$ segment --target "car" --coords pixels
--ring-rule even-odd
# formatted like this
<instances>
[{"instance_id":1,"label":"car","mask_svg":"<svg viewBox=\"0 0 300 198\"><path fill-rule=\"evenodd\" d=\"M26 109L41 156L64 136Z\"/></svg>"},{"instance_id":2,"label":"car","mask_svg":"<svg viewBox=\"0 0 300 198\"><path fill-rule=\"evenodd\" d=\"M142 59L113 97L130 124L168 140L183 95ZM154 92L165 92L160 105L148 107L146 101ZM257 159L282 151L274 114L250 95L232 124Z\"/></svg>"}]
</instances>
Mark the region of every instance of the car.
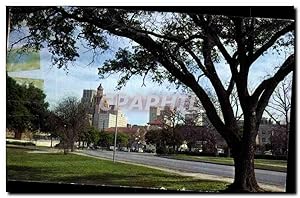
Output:
<instances>
[{"instance_id":1,"label":"car","mask_svg":"<svg viewBox=\"0 0 300 198\"><path fill-rule=\"evenodd\" d=\"M272 154L271 150L267 150L269 151L264 151L264 155L272 155Z\"/></svg>"}]
</instances>

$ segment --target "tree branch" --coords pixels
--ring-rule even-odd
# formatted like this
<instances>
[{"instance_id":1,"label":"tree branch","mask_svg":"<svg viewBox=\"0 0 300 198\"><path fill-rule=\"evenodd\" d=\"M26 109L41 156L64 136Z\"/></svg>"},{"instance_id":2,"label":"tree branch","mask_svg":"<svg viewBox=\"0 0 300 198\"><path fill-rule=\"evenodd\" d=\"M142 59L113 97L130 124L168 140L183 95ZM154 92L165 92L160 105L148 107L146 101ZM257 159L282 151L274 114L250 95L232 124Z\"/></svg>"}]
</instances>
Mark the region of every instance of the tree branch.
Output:
<instances>
[{"instance_id":1,"label":"tree branch","mask_svg":"<svg viewBox=\"0 0 300 198\"><path fill-rule=\"evenodd\" d=\"M229 96L231 94L234 87L235 82L234 81L233 76L232 76L229 83L228 87L226 91Z\"/></svg>"},{"instance_id":2,"label":"tree branch","mask_svg":"<svg viewBox=\"0 0 300 198\"><path fill-rule=\"evenodd\" d=\"M294 54L291 54L282 65L280 69L278 70L274 76L264 81L258 86L251 98L254 101L258 101L256 111L257 118L260 118L274 90L277 86L279 82L283 80L290 72L294 71L295 67L295 58Z\"/></svg>"},{"instance_id":3,"label":"tree branch","mask_svg":"<svg viewBox=\"0 0 300 198\"><path fill-rule=\"evenodd\" d=\"M292 22L287 26L282 29L274 34L262 47L258 49L250 59L249 62L252 63L268 49L275 43L277 39L285 34L290 31L295 30L295 22Z\"/></svg>"},{"instance_id":4,"label":"tree branch","mask_svg":"<svg viewBox=\"0 0 300 198\"><path fill-rule=\"evenodd\" d=\"M266 108L265 111L276 123L276 125L277 123L280 127L281 125L279 121L277 121L276 117L275 119L272 113L270 113Z\"/></svg>"},{"instance_id":5,"label":"tree branch","mask_svg":"<svg viewBox=\"0 0 300 198\"><path fill-rule=\"evenodd\" d=\"M274 76L270 78L265 80L257 87L252 96L254 100L258 100L260 95L262 94L264 90L272 86L274 86L273 82L277 83L276 85L289 73L294 70L294 66L295 60L294 54L291 54L282 65L280 69L278 70Z\"/></svg>"}]
</instances>

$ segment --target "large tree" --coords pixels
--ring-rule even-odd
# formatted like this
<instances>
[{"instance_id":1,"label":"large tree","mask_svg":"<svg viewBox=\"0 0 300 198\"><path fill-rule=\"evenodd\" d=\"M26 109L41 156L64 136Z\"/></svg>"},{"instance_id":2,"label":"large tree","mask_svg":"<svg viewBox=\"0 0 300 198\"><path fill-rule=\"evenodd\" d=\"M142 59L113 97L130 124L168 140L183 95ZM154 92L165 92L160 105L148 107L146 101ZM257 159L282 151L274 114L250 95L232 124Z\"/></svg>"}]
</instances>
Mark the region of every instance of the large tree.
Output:
<instances>
[{"instance_id":1,"label":"large tree","mask_svg":"<svg viewBox=\"0 0 300 198\"><path fill-rule=\"evenodd\" d=\"M31 84L27 85L20 85L12 78L6 75L7 89L7 103L6 107L7 123L7 127L15 132L15 139L21 139L21 134L27 130L33 132L44 128L45 118L47 114L47 109L49 105L45 100L46 96L41 89L35 87Z\"/></svg>"},{"instance_id":2,"label":"large tree","mask_svg":"<svg viewBox=\"0 0 300 198\"><path fill-rule=\"evenodd\" d=\"M127 38L133 41L132 48L119 49L114 60L109 60L98 70L101 77L108 73L121 73L119 87L125 84L133 75L139 75L145 78L148 74L152 80L159 83L166 80L189 89L200 99L210 121L218 132L222 135L232 150L235 166L235 175L233 184L229 188L230 190L241 191L260 191L254 172L254 149L258 128L265 108L275 88L288 74L294 70L295 58L293 49L294 39L295 22L291 20L276 20L268 18L221 16L204 15L191 12L179 13L116 9L112 8L78 7L35 7L31 8L11 8L11 31L22 25L27 25L29 34L23 41L27 41L25 47L47 47L53 55L53 63L57 64L59 68L66 66L68 62L74 61L79 55L76 41L82 39L91 50L107 49L108 45L106 40L109 35L114 35ZM251 68L258 59L274 49L281 49L282 46L290 47L289 54L279 67L272 65L275 72L255 87L249 87L249 73ZM230 102L230 97L235 86L244 119L242 134L241 133ZM218 114L214 105L206 91L207 86L202 79L206 80L217 96L222 114ZM231 75L229 81L224 83L215 62L224 62L223 68L229 68Z\"/></svg>"}]
</instances>

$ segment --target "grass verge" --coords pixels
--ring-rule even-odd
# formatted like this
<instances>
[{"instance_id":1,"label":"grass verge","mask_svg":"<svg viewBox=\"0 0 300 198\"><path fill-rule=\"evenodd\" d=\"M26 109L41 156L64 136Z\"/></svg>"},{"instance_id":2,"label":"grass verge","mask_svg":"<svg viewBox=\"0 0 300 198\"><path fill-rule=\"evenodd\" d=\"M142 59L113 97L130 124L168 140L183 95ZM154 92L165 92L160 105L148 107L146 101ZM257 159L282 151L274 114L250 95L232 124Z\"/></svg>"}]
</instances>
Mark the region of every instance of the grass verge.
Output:
<instances>
[{"instance_id":1,"label":"grass verge","mask_svg":"<svg viewBox=\"0 0 300 198\"><path fill-rule=\"evenodd\" d=\"M93 184L117 185L126 186L152 187L157 188L163 187L167 189L182 189L200 191L211 191L215 192L226 189L228 183L218 181L202 180L191 177L186 177L158 170L145 167L126 164L97 159L89 157L81 156L72 154L64 155L60 153L28 153L28 150L17 148L7 148L7 178L17 180L45 181L54 182L67 182Z\"/></svg>"},{"instance_id":2,"label":"grass verge","mask_svg":"<svg viewBox=\"0 0 300 198\"><path fill-rule=\"evenodd\" d=\"M225 157L218 157L198 156L193 156L182 154L178 154L174 155L169 155L168 158L170 158L182 160L186 160L204 162L217 164L228 165L234 165L233 158ZM277 160L259 159L255 159L255 168L259 169L270 170L275 171L286 172L287 168L287 161L283 160Z\"/></svg>"}]
</instances>

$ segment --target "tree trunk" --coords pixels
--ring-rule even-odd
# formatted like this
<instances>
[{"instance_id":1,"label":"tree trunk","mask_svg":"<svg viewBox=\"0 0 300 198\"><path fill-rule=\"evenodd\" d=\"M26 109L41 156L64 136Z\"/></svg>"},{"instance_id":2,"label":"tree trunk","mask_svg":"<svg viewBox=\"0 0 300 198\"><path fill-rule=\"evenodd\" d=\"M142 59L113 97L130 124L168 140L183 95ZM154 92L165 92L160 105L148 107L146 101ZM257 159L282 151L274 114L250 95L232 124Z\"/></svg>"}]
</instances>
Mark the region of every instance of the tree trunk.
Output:
<instances>
[{"instance_id":1,"label":"tree trunk","mask_svg":"<svg viewBox=\"0 0 300 198\"><path fill-rule=\"evenodd\" d=\"M23 133L19 130L15 130L15 137L14 138L18 140L21 140L22 134Z\"/></svg>"},{"instance_id":2,"label":"tree trunk","mask_svg":"<svg viewBox=\"0 0 300 198\"><path fill-rule=\"evenodd\" d=\"M69 144L71 151L72 152L74 152L74 142L72 141L70 141Z\"/></svg>"},{"instance_id":3,"label":"tree trunk","mask_svg":"<svg viewBox=\"0 0 300 198\"><path fill-rule=\"evenodd\" d=\"M241 142L237 145L232 145L232 153L234 160L235 172L234 183L229 186L228 190L231 192L262 192L263 190L258 186L255 175L254 168L255 143L258 127L258 126L254 117L247 118L249 119L245 118L243 132L243 137Z\"/></svg>"},{"instance_id":4,"label":"tree trunk","mask_svg":"<svg viewBox=\"0 0 300 198\"><path fill-rule=\"evenodd\" d=\"M235 175L233 184L230 185L228 189L231 192L259 192L263 191L258 185L256 179L254 169L254 152L248 152L247 154L244 152L234 156Z\"/></svg>"},{"instance_id":5,"label":"tree trunk","mask_svg":"<svg viewBox=\"0 0 300 198\"><path fill-rule=\"evenodd\" d=\"M67 145L65 141L64 139L63 142L63 146L64 154L66 155L68 153L67 148L68 150Z\"/></svg>"}]
</instances>

